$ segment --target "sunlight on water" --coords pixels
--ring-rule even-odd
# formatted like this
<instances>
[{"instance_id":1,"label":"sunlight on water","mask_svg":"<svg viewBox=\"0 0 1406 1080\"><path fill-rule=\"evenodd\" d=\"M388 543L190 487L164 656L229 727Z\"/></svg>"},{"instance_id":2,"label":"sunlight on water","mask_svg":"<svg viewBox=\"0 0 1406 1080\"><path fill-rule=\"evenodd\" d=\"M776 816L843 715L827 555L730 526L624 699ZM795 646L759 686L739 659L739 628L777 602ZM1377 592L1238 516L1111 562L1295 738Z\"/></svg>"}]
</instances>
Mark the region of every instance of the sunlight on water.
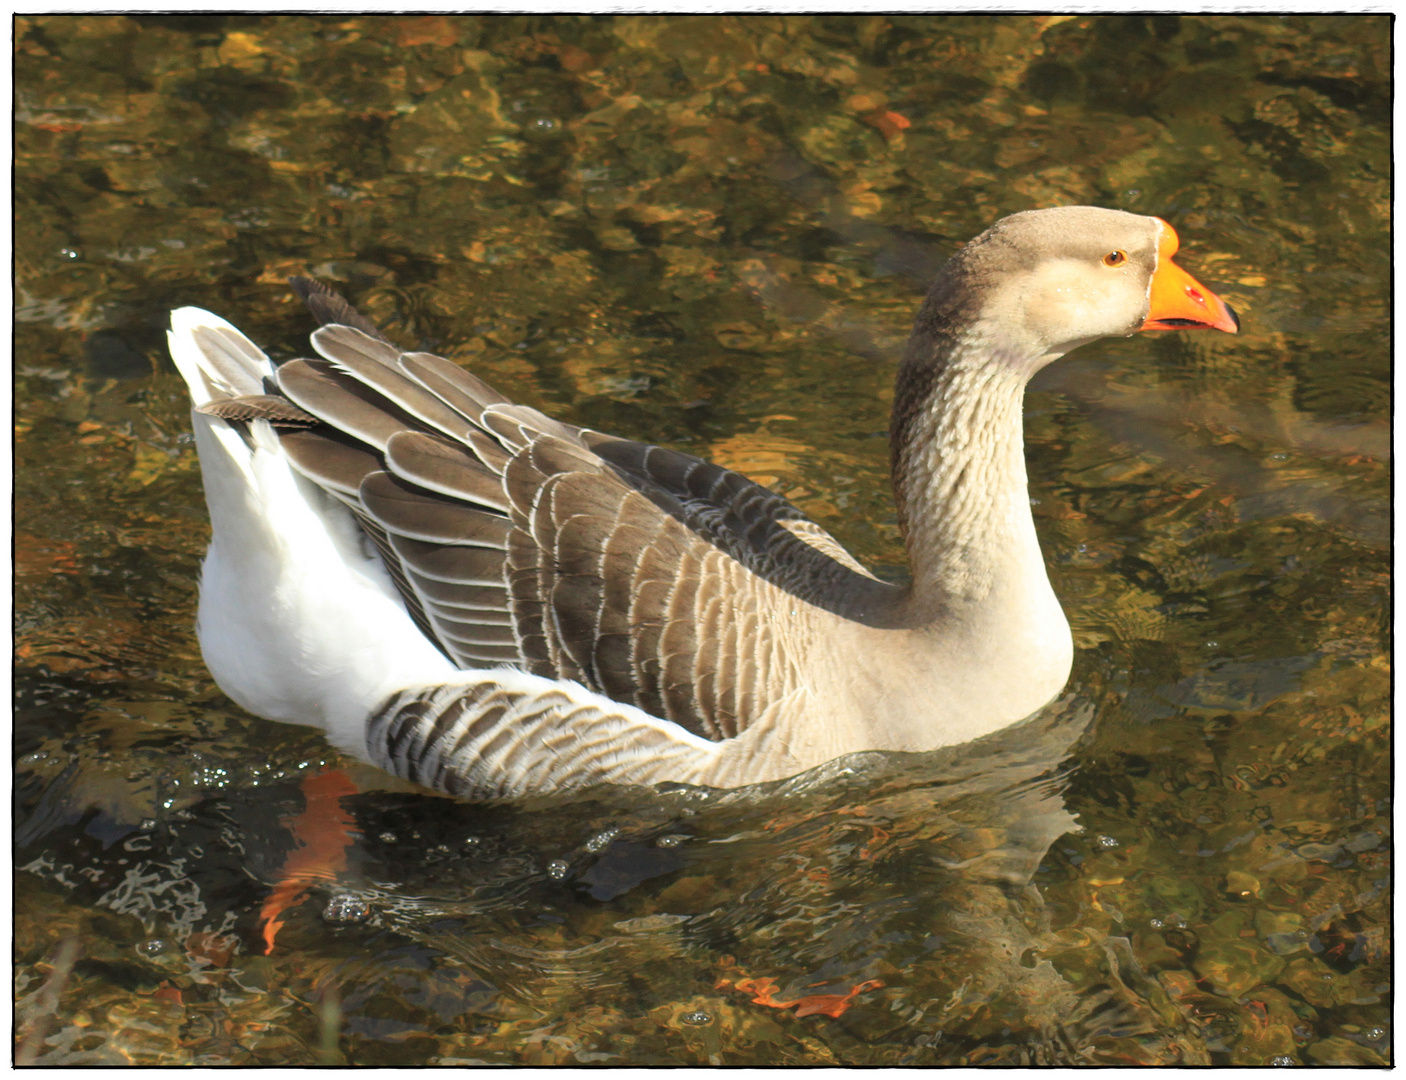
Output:
<instances>
[{"instance_id":1,"label":"sunlight on water","mask_svg":"<svg viewBox=\"0 0 1406 1080\"><path fill-rule=\"evenodd\" d=\"M21 16L16 23L16 1032L18 1060L50 1065L851 1065L1057 1064L1380 1065L1391 1061L1387 700L1390 24L1386 16L761 16L747 17ZM194 303L229 317L279 358L303 354L311 322L283 284L295 272L329 279L400 342L451 357L514 397L568 420L710 457L782 492L884 576L902 573L902 548L888 490L885 430L896 360L925 285L955 247L1007 212L1084 202L1164 216L1181 232L1184 266L1240 310L1241 335L1147 334L1090 345L1040 374L1026 399L1032 511L1079 650L1065 699L1031 722L967 747L928 755L858 755L760 791L619 790L505 806L454 804L339 756L314 732L250 718L210 683L192 633L197 573L208 531L183 389L163 351L167 310Z\"/></svg>"}]
</instances>

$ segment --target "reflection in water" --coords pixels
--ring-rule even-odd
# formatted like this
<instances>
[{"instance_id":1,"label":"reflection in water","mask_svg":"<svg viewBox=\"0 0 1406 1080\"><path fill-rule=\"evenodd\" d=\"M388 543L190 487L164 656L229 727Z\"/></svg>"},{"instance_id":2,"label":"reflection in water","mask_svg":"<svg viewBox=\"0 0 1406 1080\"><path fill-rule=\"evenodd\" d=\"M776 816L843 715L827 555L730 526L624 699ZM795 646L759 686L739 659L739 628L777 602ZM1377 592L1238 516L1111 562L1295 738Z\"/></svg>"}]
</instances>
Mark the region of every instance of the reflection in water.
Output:
<instances>
[{"instance_id":1,"label":"reflection in water","mask_svg":"<svg viewBox=\"0 0 1406 1080\"><path fill-rule=\"evenodd\" d=\"M1053 1060L1379 1065L1390 1060L1389 546L1391 26L1386 16L879 16L696 18L202 15L21 16L15 23L15 451L16 785L15 987L20 1040L41 1064L699 1064L949 1064ZM959 757L870 760L750 797L622 792L510 808L457 805L348 765L315 733L248 718L212 689L191 633L198 566L208 535L183 391L163 356L167 311L187 303L235 313L281 357L306 349L307 321L284 285L294 272L328 278L389 332L473 368L506 393L571 422L664 443L742 469L797 504L882 575L897 565L884 436L894 357L937 261L1004 213L1075 202L1165 216L1183 236L1192 272L1242 312L1240 336L1099 342L1046 369L1026 398L1026 445L1037 532L1079 647L1069 689L1098 716L1062 766L1053 743L984 763ZM351 843L321 852L305 784L357 786L338 802ZM259 916L284 904L270 954Z\"/></svg>"},{"instance_id":2,"label":"reflection in water","mask_svg":"<svg viewBox=\"0 0 1406 1080\"><path fill-rule=\"evenodd\" d=\"M1094 710L1071 699L1014 728L967 746L923 755L857 754L788 781L738 791L607 789L583 800L545 798L519 806L473 806L410 792L361 791L341 769L202 801L161 821L132 824L93 844L75 824L24 852L24 870L69 892L66 902L121 917L122 955L86 957L80 971L170 988L192 983L220 987L202 1057L213 1061L239 1044L217 1018L268 1008L258 988L282 986L291 1001L334 1001L343 1042L439 1040L437 1057L469 1051L476 1036L495 1061L486 1032L511 1027L524 1039L550 1017L573 1018L541 1045L576 1047L561 1060L630 1062L619 1038L692 1050L700 1062L796 1061L807 1024L826 1023L865 1041L879 1040L892 1064L950 1060L1015 1063L1205 1060L1155 1009L1126 940L1111 939L1093 977L1071 983L1045 955L1058 947L1034 876L1052 843L1079 827L1064 805L1062 770ZM106 1040L87 1054L70 1049L69 1064L116 1062L122 1050ZM94 793L55 783L70 808L91 805Z\"/></svg>"}]
</instances>

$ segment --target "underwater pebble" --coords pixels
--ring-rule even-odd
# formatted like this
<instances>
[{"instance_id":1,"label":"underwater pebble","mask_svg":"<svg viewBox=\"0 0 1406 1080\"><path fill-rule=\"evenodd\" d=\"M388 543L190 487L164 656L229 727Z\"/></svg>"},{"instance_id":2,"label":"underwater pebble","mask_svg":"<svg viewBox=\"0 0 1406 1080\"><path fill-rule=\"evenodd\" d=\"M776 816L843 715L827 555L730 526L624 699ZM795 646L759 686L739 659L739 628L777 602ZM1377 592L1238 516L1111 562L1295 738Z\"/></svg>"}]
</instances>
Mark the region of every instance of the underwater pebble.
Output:
<instances>
[{"instance_id":1,"label":"underwater pebble","mask_svg":"<svg viewBox=\"0 0 1406 1080\"><path fill-rule=\"evenodd\" d=\"M1264 940L1267 948L1276 955L1288 955L1301 950L1306 946L1307 934L1302 931L1272 933L1266 936Z\"/></svg>"},{"instance_id":2,"label":"underwater pebble","mask_svg":"<svg viewBox=\"0 0 1406 1080\"><path fill-rule=\"evenodd\" d=\"M363 921L370 916L370 905L358 897L346 894L330 897L322 913L324 920L337 923L350 923Z\"/></svg>"},{"instance_id":3,"label":"underwater pebble","mask_svg":"<svg viewBox=\"0 0 1406 1080\"><path fill-rule=\"evenodd\" d=\"M631 933L651 932L666 929L687 922L690 917L685 915L663 913L624 920L612 924L614 928Z\"/></svg>"},{"instance_id":4,"label":"underwater pebble","mask_svg":"<svg viewBox=\"0 0 1406 1080\"><path fill-rule=\"evenodd\" d=\"M1342 845L1345 849L1354 853L1361 853L1377 847L1380 843L1381 838L1376 832L1367 831L1348 840Z\"/></svg>"},{"instance_id":5,"label":"underwater pebble","mask_svg":"<svg viewBox=\"0 0 1406 1080\"><path fill-rule=\"evenodd\" d=\"M551 879L559 881L563 880L567 877L569 870L569 863L563 859L555 859L550 862L546 869L546 873Z\"/></svg>"}]
</instances>

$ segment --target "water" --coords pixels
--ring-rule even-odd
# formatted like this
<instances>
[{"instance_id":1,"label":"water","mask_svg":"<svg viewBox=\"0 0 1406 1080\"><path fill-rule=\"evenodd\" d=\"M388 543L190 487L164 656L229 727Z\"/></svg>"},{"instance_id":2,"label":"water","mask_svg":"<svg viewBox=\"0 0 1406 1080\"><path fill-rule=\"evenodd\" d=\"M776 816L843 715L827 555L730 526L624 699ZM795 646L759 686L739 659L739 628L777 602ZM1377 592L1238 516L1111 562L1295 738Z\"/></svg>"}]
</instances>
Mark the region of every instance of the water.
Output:
<instances>
[{"instance_id":1,"label":"water","mask_svg":"<svg viewBox=\"0 0 1406 1080\"><path fill-rule=\"evenodd\" d=\"M1377 1064L1390 1060L1388 694L1389 25L1383 17L455 17L27 16L17 21L16 944L19 1055L46 1064L972 1064L1052 1063ZM952 754L855 758L752 796L623 791L510 806L464 806L411 789L333 753L315 732L251 719L213 689L192 636L196 575L207 528L181 387L162 349L167 309L194 303L226 315L280 357L305 352L309 322L281 282L304 271L332 280L400 341L454 357L509 394L574 422L675 446L742 470L791 498L882 574L899 572L902 550L886 488L886 410L897 355L925 283L949 252L1003 213L1081 201L1166 216L1183 236L1182 264L1241 311L1242 335L1148 334L1086 347L1042 373L1028 396L1027 440L1036 524L1079 647L1066 699L1033 724Z\"/></svg>"}]
</instances>

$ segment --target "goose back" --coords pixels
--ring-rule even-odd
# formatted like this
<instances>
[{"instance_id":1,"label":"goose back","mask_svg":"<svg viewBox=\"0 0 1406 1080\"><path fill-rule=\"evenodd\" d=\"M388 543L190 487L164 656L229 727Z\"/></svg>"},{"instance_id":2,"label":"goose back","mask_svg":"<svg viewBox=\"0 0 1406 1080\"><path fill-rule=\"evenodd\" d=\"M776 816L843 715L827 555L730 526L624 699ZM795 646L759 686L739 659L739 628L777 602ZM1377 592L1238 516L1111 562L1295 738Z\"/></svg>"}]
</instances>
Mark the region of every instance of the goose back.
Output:
<instances>
[{"instance_id":1,"label":"goose back","mask_svg":"<svg viewBox=\"0 0 1406 1080\"><path fill-rule=\"evenodd\" d=\"M276 369L276 394L251 395L219 404L227 419L270 419L290 461L302 475L348 506L378 551L417 626L460 668L508 665L548 678L566 678L714 741L734 737L800 686L807 642L830 621L892 624L903 590L872 577L836 540L780 496L728 470L682 453L567 425L508 399L442 357L401 351L357 325L346 302L315 291L314 313L340 319L312 335L318 358L291 360Z\"/></svg>"}]
</instances>

